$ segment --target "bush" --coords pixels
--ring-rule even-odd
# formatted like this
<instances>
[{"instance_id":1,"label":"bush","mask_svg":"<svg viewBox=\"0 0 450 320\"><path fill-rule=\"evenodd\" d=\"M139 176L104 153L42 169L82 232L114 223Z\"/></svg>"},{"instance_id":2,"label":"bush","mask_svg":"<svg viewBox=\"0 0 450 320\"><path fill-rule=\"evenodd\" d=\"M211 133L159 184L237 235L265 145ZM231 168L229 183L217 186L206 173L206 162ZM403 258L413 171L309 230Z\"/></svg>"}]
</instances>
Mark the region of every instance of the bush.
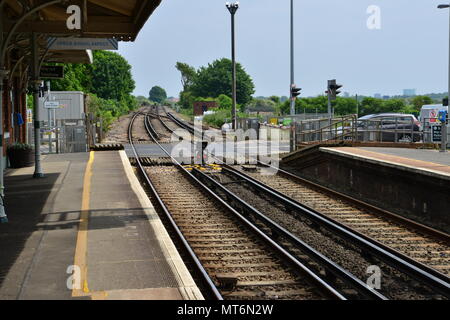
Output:
<instances>
[{"instance_id":1,"label":"bush","mask_svg":"<svg viewBox=\"0 0 450 320\"><path fill-rule=\"evenodd\" d=\"M29 144L17 142L14 143L7 146L7 150L32 150L33 148L33 146Z\"/></svg>"},{"instance_id":2,"label":"bush","mask_svg":"<svg viewBox=\"0 0 450 320\"><path fill-rule=\"evenodd\" d=\"M231 110L227 110L219 109L214 114L206 115L202 118L204 123L214 127L221 128L223 124L228 123L230 123L232 119ZM246 113L238 112L237 114L238 118L248 118L251 116L250 115Z\"/></svg>"},{"instance_id":3,"label":"bush","mask_svg":"<svg viewBox=\"0 0 450 320\"><path fill-rule=\"evenodd\" d=\"M105 132L109 130L111 124L119 117L125 114L128 114L130 110L136 109L138 103L136 98L132 96L126 97L119 101L111 99L103 99L93 94L88 94L88 108L94 115L103 119L103 129Z\"/></svg>"},{"instance_id":4,"label":"bush","mask_svg":"<svg viewBox=\"0 0 450 320\"><path fill-rule=\"evenodd\" d=\"M231 121L231 111L229 110L219 110L214 113L215 114L205 115L203 118L203 122L207 123L209 125L220 128L224 124Z\"/></svg>"}]
</instances>

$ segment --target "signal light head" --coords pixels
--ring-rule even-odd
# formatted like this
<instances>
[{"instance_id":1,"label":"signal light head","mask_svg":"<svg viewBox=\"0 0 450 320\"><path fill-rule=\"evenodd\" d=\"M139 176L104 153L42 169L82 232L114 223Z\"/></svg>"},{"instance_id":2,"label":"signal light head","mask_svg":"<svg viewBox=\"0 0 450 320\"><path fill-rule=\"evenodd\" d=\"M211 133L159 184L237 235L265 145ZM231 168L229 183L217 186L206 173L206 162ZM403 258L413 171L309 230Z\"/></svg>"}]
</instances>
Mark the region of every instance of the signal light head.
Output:
<instances>
[{"instance_id":1,"label":"signal light head","mask_svg":"<svg viewBox=\"0 0 450 320\"><path fill-rule=\"evenodd\" d=\"M291 97L294 98L295 98L301 94L300 91L303 89L299 88L298 88L294 85L292 85L291 88Z\"/></svg>"}]
</instances>

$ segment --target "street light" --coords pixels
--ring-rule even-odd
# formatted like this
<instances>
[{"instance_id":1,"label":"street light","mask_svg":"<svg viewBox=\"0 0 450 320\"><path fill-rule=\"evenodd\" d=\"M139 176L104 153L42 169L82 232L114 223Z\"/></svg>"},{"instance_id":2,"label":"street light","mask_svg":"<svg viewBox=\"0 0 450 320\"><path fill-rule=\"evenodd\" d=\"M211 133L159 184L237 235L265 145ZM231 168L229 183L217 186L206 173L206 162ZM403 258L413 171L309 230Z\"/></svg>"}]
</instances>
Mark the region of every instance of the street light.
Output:
<instances>
[{"instance_id":1,"label":"street light","mask_svg":"<svg viewBox=\"0 0 450 320\"><path fill-rule=\"evenodd\" d=\"M235 21L234 17L239 7L239 2L232 3L226 2L226 6L229 11L231 15L231 23L232 45L232 129L235 130L237 129L237 125L236 104L236 72L235 49Z\"/></svg>"},{"instance_id":2,"label":"street light","mask_svg":"<svg viewBox=\"0 0 450 320\"><path fill-rule=\"evenodd\" d=\"M291 84L291 88L295 86L294 73L294 4L293 0L291 0L290 15L290 62ZM296 98L292 96L292 92L291 91L290 108L290 115L293 116L295 115L295 100Z\"/></svg>"},{"instance_id":3,"label":"street light","mask_svg":"<svg viewBox=\"0 0 450 320\"><path fill-rule=\"evenodd\" d=\"M442 125L441 152L446 152L447 150L447 124L445 120ZM449 29L449 73L448 88L448 92L450 98L450 26ZM438 9L443 9L450 8L450 4L440 4L442 5L438 5ZM449 24L450 22L450 17L449 19ZM450 14L450 9L449 12Z\"/></svg>"}]
</instances>

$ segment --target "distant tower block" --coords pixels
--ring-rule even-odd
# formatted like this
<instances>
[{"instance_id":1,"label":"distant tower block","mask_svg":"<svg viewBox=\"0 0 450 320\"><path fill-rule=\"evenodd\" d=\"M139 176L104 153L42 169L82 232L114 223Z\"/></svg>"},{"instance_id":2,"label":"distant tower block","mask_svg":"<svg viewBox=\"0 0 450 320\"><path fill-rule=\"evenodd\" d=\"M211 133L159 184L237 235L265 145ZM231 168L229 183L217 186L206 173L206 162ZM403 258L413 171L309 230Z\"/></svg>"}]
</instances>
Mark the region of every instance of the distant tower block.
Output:
<instances>
[{"instance_id":1,"label":"distant tower block","mask_svg":"<svg viewBox=\"0 0 450 320\"><path fill-rule=\"evenodd\" d=\"M403 91L403 95L406 96L416 96L416 89L404 89Z\"/></svg>"}]
</instances>

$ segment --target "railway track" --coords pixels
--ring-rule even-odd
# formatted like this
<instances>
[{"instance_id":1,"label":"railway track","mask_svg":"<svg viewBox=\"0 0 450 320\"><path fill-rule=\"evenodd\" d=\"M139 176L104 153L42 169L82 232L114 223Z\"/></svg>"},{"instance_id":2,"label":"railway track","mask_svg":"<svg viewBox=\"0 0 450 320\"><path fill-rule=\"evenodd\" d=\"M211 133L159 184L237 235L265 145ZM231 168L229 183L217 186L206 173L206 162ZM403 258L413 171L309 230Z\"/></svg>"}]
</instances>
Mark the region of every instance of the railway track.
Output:
<instances>
[{"instance_id":1,"label":"railway track","mask_svg":"<svg viewBox=\"0 0 450 320\"><path fill-rule=\"evenodd\" d=\"M250 180L240 173L229 169L225 166L218 172L212 172L208 176L196 169L197 177L210 187L223 191L223 198L236 203L241 210L247 210L248 215L252 215L271 229L274 237L280 237L285 248L291 247L293 243L303 241L323 255L344 268L362 280L367 279L367 272L368 268L378 267L384 280L378 291L390 299L441 299L450 297L450 285L447 277L388 248L368 238L364 238L353 230L325 218L316 212L312 211L282 194L274 193L263 185ZM275 231L273 224L280 226Z\"/></svg>"},{"instance_id":2,"label":"railway track","mask_svg":"<svg viewBox=\"0 0 450 320\"><path fill-rule=\"evenodd\" d=\"M245 299L345 299L344 297L300 263L214 194L185 169L181 165L145 168L141 164L136 149L133 148L137 164L158 201L184 245L209 287L210 294L216 298ZM151 122L147 117L146 125L154 142L158 143L151 126ZM130 121L130 145L133 146L132 127L137 115Z\"/></svg>"},{"instance_id":3,"label":"railway track","mask_svg":"<svg viewBox=\"0 0 450 320\"><path fill-rule=\"evenodd\" d=\"M173 224L184 237L185 243L197 260L197 264L203 266L208 279L227 297L243 299L258 298L316 299L325 297L359 299L440 299L450 296L447 278L434 274L429 274L418 266L407 262L402 264L397 263L398 257L392 257L392 253L370 247L369 254L357 244L348 241L344 247L336 235L330 235L330 230L325 238L317 237L324 225L310 220L306 226L315 232L316 241L322 242L322 247L316 248L307 244L311 239L300 239L299 235L305 233L305 227L299 229L300 222L293 218L283 224L280 220L276 221L273 210L265 210L273 200L266 196L261 198L262 192L245 186L242 176L235 180L229 177L237 173L232 169L214 166L209 168L205 175L205 168L192 168L188 171L182 165L149 167L144 170L155 195L159 197L161 204L173 220ZM363 266L376 262L382 265L383 271L388 275L385 280L388 285L381 292L368 288L362 280L361 270L343 262L341 256L349 256L354 263L363 262ZM153 125L154 121L146 116L146 126L150 137L157 143L158 131ZM284 204L277 208L279 217L295 211ZM274 269L258 269L259 257L271 265ZM343 247L334 254L322 248L333 245ZM273 247L278 255L283 251L281 260L274 260ZM255 232L260 243L251 238L248 231ZM361 255L363 260L353 259L354 251ZM252 270L236 269L238 265L244 265ZM175 119L174 123L192 132L188 127L179 123ZM268 252L267 245L273 252L265 257L261 253ZM336 209L342 213L349 213L340 206ZM248 252L244 250L250 243L254 243ZM226 248L240 248L235 252ZM233 223L238 230L230 228ZM298 230L291 232L294 225ZM222 201L218 208L217 201ZM274 276L267 278L268 273Z\"/></svg>"},{"instance_id":4,"label":"railway track","mask_svg":"<svg viewBox=\"0 0 450 320\"><path fill-rule=\"evenodd\" d=\"M379 209L304 180L281 169L276 175L267 176L257 172L243 172L244 168L239 166L234 168L269 187L299 202L308 207L318 211L338 222L343 224L399 252L448 276L450 272L450 236L441 232Z\"/></svg>"},{"instance_id":5,"label":"railway track","mask_svg":"<svg viewBox=\"0 0 450 320\"><path fill-rule=\"evenodd\" d=\"M204 191L194 186L178 167L174 166L146 168L146 171L161 199L168 209L180 230L193 250L208 274L219 288L224 299L320 299L324 297L318 293L316 288L312 286L275 255L269 247L232 217L223 207L206 195Z\"/></svg>"}]
</instances>

